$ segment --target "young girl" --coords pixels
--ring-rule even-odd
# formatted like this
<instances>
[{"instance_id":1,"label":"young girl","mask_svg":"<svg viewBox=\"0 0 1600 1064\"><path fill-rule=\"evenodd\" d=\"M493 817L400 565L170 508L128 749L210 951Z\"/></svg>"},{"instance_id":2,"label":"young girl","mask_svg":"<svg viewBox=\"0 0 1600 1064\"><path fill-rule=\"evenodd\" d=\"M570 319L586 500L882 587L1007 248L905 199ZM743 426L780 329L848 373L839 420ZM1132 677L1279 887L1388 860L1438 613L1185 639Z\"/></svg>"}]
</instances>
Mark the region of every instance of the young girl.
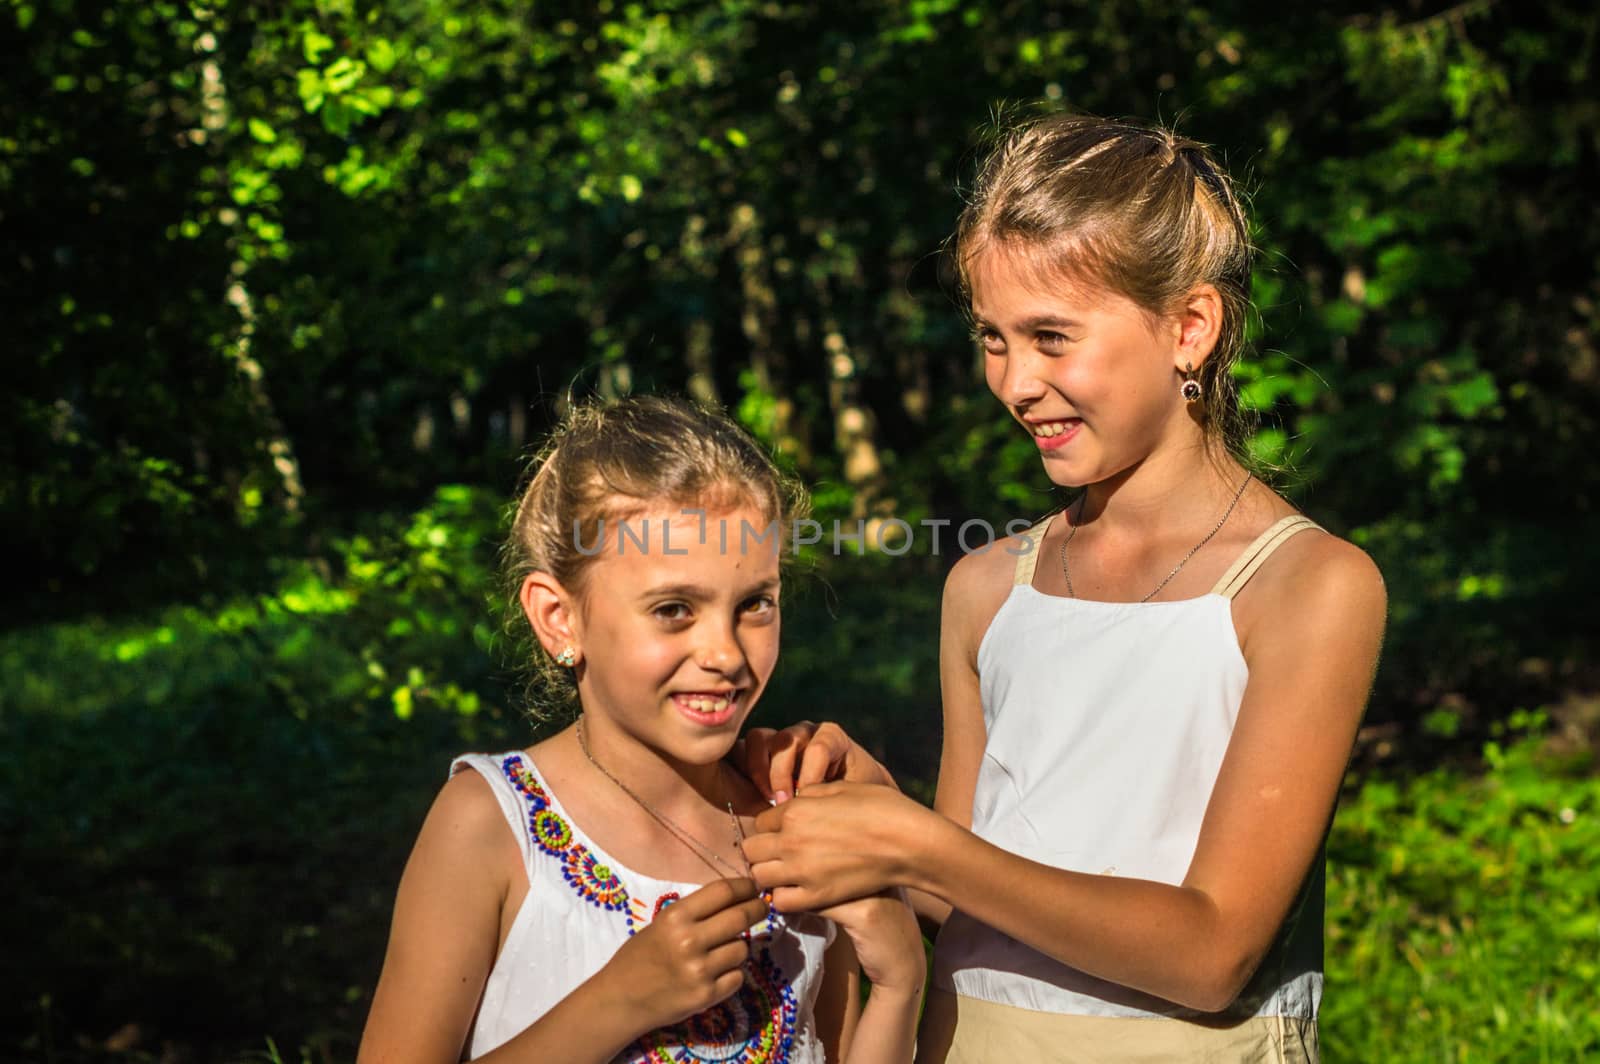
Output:
<instances>
[{"instance_id":1,"label":"young girl","mask_svg":"<svg viewBox=\"0 0 1600 1064\"><path fill-rule=\"evenodd\" d=\"M1360 550L1319 529L1248 471L1231 371L1244 332L1251 254L1245 218L1227 177L1203 147L1163 130L1069 115L1039 120L1009 133L987 161L956 235L955 250L990 389L1036 447L1052 482L1081 490L1066 509L952 569L944 593L940 647L945 739L934 810L861 781L812 784L837 763L847 780L883 781L885 773L835 728L754 736L748 757L769 790L803 794L762 815L745 853L782 912L905 885L924 916L942 922L918 1060L1316 1061L1321 952L1323 841L1376 664L1386 599L1378 571Z\"/></svg>"},{"instance_id":2,"label":"young girl","mask_svg":"<svg viewBox=\"0 0 1600 1064\"><path fill-rule=\"evenodd\" d=\"M553 669L566 672L582 710L575 724L524 751L460 757L425 823L401 881L389 948L360 1051L361 1061L759 1062L844 1060L856 1064L909 1060L925 966L915 917L894 889L809 914L774 912L752 882L738 841L767 801L724 759L772 673L778 655L781 532L803 501L756 444L727 418L684 402L638 398L579 407L547 450L518 507L508 553L520 604ZM874 984L863 1009L857 987L861 968Z\"/></svg>"}]
</instances>

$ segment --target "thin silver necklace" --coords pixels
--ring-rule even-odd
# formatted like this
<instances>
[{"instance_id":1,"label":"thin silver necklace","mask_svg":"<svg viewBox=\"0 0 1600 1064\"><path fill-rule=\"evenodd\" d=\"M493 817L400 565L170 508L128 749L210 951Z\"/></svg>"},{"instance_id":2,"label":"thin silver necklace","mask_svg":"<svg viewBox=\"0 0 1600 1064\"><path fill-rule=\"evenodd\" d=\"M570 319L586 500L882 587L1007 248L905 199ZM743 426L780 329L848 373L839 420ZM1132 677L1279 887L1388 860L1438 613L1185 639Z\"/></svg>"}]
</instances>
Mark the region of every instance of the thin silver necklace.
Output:
<instances>
[{"instance_id":1,"label":"thin silver necklace","mask_svg":"<svg viewBox=\"0 0 1600 1064\"><path fill-rule=\"evenodd\" d=\"M580 748L590 764L620 789L634 802L720 876L719 865L736 877L744 877L751 874L747 863L744 869L737 868L641 797L597 761L591 752L587 742L585 717L580 716L575 727ZM735 846L742 855L743 828L730 801L726 805L733 825Z\"/></svg>"},{"instance_id":2,"label":"thin silver necklace","mask_svg":"<svg viewBox=\"0 0 1600 1064\"><path fill-rule=\"evenodd\" d=\"M1217 523L1194 547L1190 549L1170 572L1158 583L1154 589L1138 601L1142 604L1149 601L1167 585L1196 553L1218 533L1234 510L1246 487L1252 478L1252 474L1248 473L1234 493L1229 504ZM1067 559L1067 548L1080 526L1076 519L1071 526L1059 549L1060 562L1069 597L1076 598ZM1087 496L1086 492L1079 500L1079 516L1080 520Z\"/></svg>"}]
</instances>

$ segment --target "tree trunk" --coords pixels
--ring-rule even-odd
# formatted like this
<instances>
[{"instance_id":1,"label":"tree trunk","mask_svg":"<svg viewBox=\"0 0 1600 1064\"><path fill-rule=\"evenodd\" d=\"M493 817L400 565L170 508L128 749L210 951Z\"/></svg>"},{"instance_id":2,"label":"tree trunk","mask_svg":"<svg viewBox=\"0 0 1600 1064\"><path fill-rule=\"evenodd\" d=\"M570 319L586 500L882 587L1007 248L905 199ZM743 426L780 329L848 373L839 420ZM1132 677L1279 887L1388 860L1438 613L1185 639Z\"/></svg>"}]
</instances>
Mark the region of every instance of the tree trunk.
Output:
<instances>
[{"instance_id":1,"label":"tree trunk","mask_svg":"<svg viewBox=\"0 0 1600 1064\"><path fill-rule=\"evenodd\" d=\"M280 482L283 508L290 513L298 512L304 488L294 448L274 409L265 381L263 368L251 351L256 318L253 299L248 286L248 264L237 251L230 267L226 298L240 317L236 336L222 348L245 384L258 431L265 434L259 442L268 455ZM225 84L216 54L217 44L214 32L207 31L196 39L196 50L204 56L201 67L201 128L190 132L190 140L198 145L227 128L228 106ZM238 234L239 212L230 207L218 212L218 220ZM230 237L230 246L237 249L241 239L236 235ZM226 169L219 167L225 181Z\"/></svg>"},{"instance_id":2,"label":"tree trunk","mask_svg":"<svg viewBox=\"0 0 1600 1064\"><path fill-rule=\"evenodd\" d=\"M819 296L823 301L823 346L827 356L829 372L828 397L834 416L834 443L841 460L844 479L853 491L852 516L880 518L893 512L894 501L887 496L887 481L877 440L877 420L863 396L857 369L857 353L853 353L836 318L828 307L827 293L819 285Z\"/></svg>"},{"instance_id":3,"label":"tree trunk","mask_svg":"<svg viewBox=\"0 0 1600 1064\"><path fill-rule=\"evenodd\" d=\"M775 341L778 318L778 304L763 243L759 217L753 205L744 202L734 208L727 241L734 251L741 284L741 328L749 344L751 365L757 389L772 401L771 443L781 451L793 453L801 448L793 433L794 405L785 388L787 383L783 356Z\"/></svg>"}]
</instances>

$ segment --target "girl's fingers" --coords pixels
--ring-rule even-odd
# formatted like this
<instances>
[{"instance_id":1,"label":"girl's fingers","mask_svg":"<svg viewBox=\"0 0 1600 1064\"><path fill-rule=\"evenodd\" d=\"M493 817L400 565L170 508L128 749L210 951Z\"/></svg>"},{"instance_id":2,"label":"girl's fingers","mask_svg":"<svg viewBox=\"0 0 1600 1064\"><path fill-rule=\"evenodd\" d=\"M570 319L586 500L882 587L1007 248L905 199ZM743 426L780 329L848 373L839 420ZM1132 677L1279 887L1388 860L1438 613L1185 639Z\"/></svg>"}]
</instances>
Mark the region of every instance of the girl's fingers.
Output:
<instances>
[{"instance_id":1,"label":"girl's fingers","mask_svg":"<svg viewBox=\"0 0 1600 1064\"><path fill-rule=\"evenodd\" d=\"M693 928L683 927L689 933L685 943L693 948L709 950L726 943L737 940L749 933L760 935L771 910L764 896L757 895L695 918ZM670 907L663 917L675 910L681 912L680 919L693 914L683 911L688 902L687 898Z\"/></svg>"},{"instance_id":2,"label":"girl's fingers","mask_svg":"<svg viewBox=\"0 0 1600 1064\"><path fill-rule=\"evenodd\" d=\"M741 756L736 756L736 760L743 765L746 774L769 802L775 798L771 777L771 745L776 732L769 728L751 728L735 747L742 747Z\"/></svg>"},{"instance_id":3,"label":"girl's fingers","mask_svg":"<svg viewBox=\"0 0 1600 1064\"><path fill-rule=\"evenodd\" d=\"M838 747L836 738L823 729L814 734L804 750L795 783L796 791L815 785L829 778L835 765L841 762L848 750L848 740L843 748ZM838 736L842 737L843 733L836 730Z\"/></svg>"},{"instance_id":4,"label":"girl's fingers","mask_svg":"<svg viewBox=\"0 0 1600 1064\"><path fill-rule=\"evenodd\" d=\"M876 797L886 790L882 785L852 783L841 780L814 784L808 787L804 796L763 811L754 820L755 831L745 838L746 854L754 860L749 845L765 835L781 831L785 825L787 816L803 816L806 824L814 824L821 808L818 801L841 793L848 794L855 788L872 788L861 792L860 797ZM771 850L758 848L757 852L770 855ZM797 813L797 809L805 809L805 814Z\"/></svg>"},{"instance_id":5,"label":"girl's fingers","mask_svg":"<svg viewBox=\"0 0 1600 1064\"><path fill-rule=\"evenodd\" d=\"M790 888L802 881L802 873L793 862L777 859L752 864L752 874L763 891L767 892L780 887Z\"/></svg>"},{"instance_id":6,"label":"girl's fingers","mask_svg":"<svg viewBox=\"0 0 1600 1064\"><path fill-rule=\"evenodd\" d=\"M754 930L758 931L768 917L769 907L765 898L759 897L718 913L702 922L708 944L734 940Z\"/></svg>"},{"instance_id":7,"label":"girl's fingers","mask_svg":"<svg viewBox=\"0 0 1600 1064\"><path fill-rule=\"evenodd\" d=\"M763 890L769 890L778 885L790 882L785 868L782 862L775 860L771 860L758 863L752 863L752 873Z\"/></svg>"},{"instance_id":8,"label":"girl's fingers","mask_svg":"<svg viewBox=\"0 0 1600 1064\"><path fill-rule=\"evenodd\" d=\"M775 858L782 841L775 833L781 825L781 806L761 814L756 821L756 831L746 836L742 843L742 851L747 861L753 864Z\"/></svg>"},{"instance_id":9,"label":"girl's fingers","mask_svg":"<svg viewBox=\"0 0 1600 1064\"><path fill-rule=\"evenodd\" d=\"M792 796L796 785L795 776L798 758L808 744L813 726L806 721L785 729L774 736L769 751L769 765L767 775L770 788L770 797L780 803Z\"/></svg>"},{"instance_id":10,"label":"girl's fingers","mask_svg":"<svg viewBox=\"0 0 1600 1064\"><path fill-rule=\"evenodd\" d=\"M794 887L778 887L771 891L773 909L783 913L814 911L818 907L816 894L804 888Z\"/></svg>"},{"instance_id":11,"label":"girl's fingers","mask_svg":"<svg viewBox=\"0 0 1600 1064\"><path fill-rule=\"evenodd\" d=\"M780 804L761 812L754 820L754 832L745 838L746 856L752 861L757 859L749 847L758 840L764 840L765 845L754 851L769 859L773 852L772 848L778 840L767 838L769 834L781 831L788 813L800 803L792 799L790 803Z\"/></svg>"},{"instance_id":12,"label":"girl's fingers","mask_svg":"<svg viewBox=\"0 0 1600 1064\"><path fill-rule=\"evenodd\" d=\"M701 921L741 903L747 903L752 899L758 899L758 889L752 879L744 877L715 880L679 900L665 912L679 912L678 919Z\"/></svg>"},{"instance_id":13,"label":"girl's fingers","mask_svg":"<svg viewBox=\"0 0 1600 1064\"><path fill-rule=\"evenodd\" d=\"M708 969L720 978L730 972L740 972L744 964L750 957L750 948L743 940L737 940L724 944L705 953ZM733 989L738 989L736 983Z\"/></svg>"},{"instance_id":14,"label":"girl's fingers","mask_svg":"<svg viewBox=\"0 0 1600 1064\"><path fill-rule=\"evenodd\" d=\"M808 785L805 792L805 797L809 799L818 799L841 793L849 793L853 788L868 787L881 787L881 784L861 783L854 782L843 779L815 782ZM871 794L871 791L863 793Z\"/></svg>"},{"instance_id":15,"label":"girl's fingers","mask_svg":"<svg viewBox=\"0 0 1600 1064\"><path fill-rule=\"evenodd\" d=\"M753 865L752 872L759 884L773 899L772 908L792 912L792 904L787 907L777 904L777 896L771 892L827 887L832 885L828 879L826 869L813 866L801 859L775 860Z\"/></svg>"},{"instance_id":16,"label":"girl's fingers","mask_svg":"<svg viewBox=\"0 0 1600 1064\"><path fill-rule=\"evenodd\" d=\"M737 992L744 982L744 973L741 967L724 973L714 982L717 1003L723 1001Z\"/></svg>"}]
</instances>

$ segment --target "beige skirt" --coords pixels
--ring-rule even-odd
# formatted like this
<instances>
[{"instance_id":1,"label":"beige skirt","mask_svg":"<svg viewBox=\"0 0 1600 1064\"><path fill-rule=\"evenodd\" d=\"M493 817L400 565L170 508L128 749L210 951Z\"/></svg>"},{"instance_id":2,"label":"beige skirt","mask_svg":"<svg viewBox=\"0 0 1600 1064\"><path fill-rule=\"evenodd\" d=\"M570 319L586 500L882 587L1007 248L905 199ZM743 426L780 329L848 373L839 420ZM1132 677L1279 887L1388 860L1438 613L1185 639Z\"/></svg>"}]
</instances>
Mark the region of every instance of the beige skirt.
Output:
<instances>
[{"instance_id":1,"label":"beige skirt","mask_svg":"<svg viewBox=\"0 0 1600 1064\"><path fill-rule=\"evenodd\" d=\"M1168 1064L1173 1061L1215 1064L1316 1064L1320 1061L1315 1020L1275 1016L1194 1021L1169 1018L1132 1018L1057 1014L1013 1007L933 989L929 995L917 1043L917 1064L993 1064L997 1062L1056 1062L1062 1064Z\"/></svg>"}]
</instances>

